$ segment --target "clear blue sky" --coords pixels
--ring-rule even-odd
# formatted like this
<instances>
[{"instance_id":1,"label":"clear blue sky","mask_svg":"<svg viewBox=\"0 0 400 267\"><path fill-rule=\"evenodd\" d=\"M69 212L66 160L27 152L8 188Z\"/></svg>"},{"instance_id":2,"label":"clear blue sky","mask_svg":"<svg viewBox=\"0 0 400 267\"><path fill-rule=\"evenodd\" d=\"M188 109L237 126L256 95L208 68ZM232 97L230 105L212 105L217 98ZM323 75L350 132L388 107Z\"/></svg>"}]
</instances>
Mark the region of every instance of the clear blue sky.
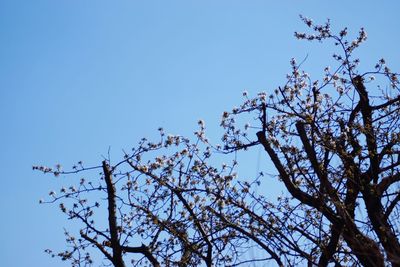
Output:
<instances>
[{"instance_id":1,"label":"clear blue sky","mask_svg":"<svg viewBox=\"0 0 400 267\"><path fill-rule=\"evenodd\" d=\"M33 172L30 167L34 164L54 165L59 162L67 167L79 160L96 165L111 146L113 155L120 155L121 149L129 149L143 136L154 136L158 126L164 126L167 132L189 135L195 130L197 119L204 118L210 135L218 142L220 133L219 122L222 112L240 104L242 91L247 90L250 95L270 90L284 82L285 75L289 70L289 61L292 56L302 59L308 54L308 59L303 67L316 71L315 66L329 65L329 54L334 47L320 46L295 40L292 33L296 30L306 30L298 18L299 13L322 22L329 17L336 28L349 27L351 33L356 33L362 25L366 28L369 39L360 51L363 69L370 69L379 58L384 57L394 70L400 71L400 21L398 17L400 6L399 1L247 1L229 0L177 1L29 0L0 0L0 139L2 151L0 155L1 180L0 193L0 266L11 267L37 266L44 267L67 265L42 253L45 248L61 249L64 245L63 230L65 219L55 206L38 205L38 200L61 184L73 183L73 177L56 179ZM252 157L247 163L250 173L257 168Z\"/></svg>"}]
</instances>

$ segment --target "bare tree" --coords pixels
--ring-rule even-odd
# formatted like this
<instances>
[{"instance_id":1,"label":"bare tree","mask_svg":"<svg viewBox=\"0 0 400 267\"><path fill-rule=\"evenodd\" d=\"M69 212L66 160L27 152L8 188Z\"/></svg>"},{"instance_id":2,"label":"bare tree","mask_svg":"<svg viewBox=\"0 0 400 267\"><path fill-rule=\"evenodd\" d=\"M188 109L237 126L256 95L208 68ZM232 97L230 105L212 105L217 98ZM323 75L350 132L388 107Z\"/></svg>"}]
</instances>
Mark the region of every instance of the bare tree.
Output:
<instances>
[{"instance_id":1,"label":"bare tree","mask_svg":"<svg viewBox=\"0 0 400 267\"><path fill-rule=\"evenodd\" d=\"M100 177L81 181L77 187L62 188L60 196L51 191L50 203L59 202L60 208L71 219L79 221L82 227L78 238L66 232L69 249L59 253L47 252L72 262L72 266L92 265L91 248L96 248L112 266L147 264L154 266L236 266L272 262L279 266L317 265L322 266L400 266L399 222L400 180L400 97L398 75L390 70L383 59L378 62L372 72L358 73L359 59L353 57L354 51L367 37L362 28L356 40L348 42L346 28L336 35L331 32L330 24L316 25L309 19L301 17L313 33L294 33L297 38L311 41L332 42L339 50L333 56L336 67L332 69L327 67L321 80L313 80L293 58L291 62L292 69L285 85L268 93L260 93L252 99L244 92L245 101L241 106L223 114L221 125L225 130L223 147L213 146L205 136L203 122L199 121L200 128L193 143L182 136L168 136L160 129L160 141L152 143L144 139L119 162L113 164L107 159L100 166L87 168L79 164L70 171L37 166L33 168L58 175L100 170ZM235 174L236 162L216 167L217 158L245 152L256 146L262 146L275 169L275 175L260 175L251 180L245 180ZM267 179L275 179L288 193L275 199L268 199L268 188L263 188ZM237 123L249 119L256 118L255 126ZM256 251L258 256L249 259L249 251ZM383 88L378 85L385 82L387 87Z\"/></svg>"}]
</instances>

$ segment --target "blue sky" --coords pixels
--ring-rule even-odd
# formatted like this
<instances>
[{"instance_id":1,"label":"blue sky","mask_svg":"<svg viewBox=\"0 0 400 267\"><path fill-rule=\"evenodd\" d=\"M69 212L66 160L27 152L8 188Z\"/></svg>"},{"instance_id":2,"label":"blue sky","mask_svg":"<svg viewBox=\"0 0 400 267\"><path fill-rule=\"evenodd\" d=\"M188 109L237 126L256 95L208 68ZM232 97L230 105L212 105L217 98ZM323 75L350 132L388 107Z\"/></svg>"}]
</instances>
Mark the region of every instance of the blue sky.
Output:
<instances>
[{"instance_id":1,"label":"blue sky","mask_svg":"<svg viewBox=\"0 0 400 267\"><path fill-rule=\"evenodd\" d=\"M302 59L308 55L304 68L317 74L320 68L329 64L330 55L334 50L333 46L296 41L292 32L306 30L299 19L299 13L321 22L330 17L334 28L349 27L350 33L356 33L361 26L366 27L369 39L359 51L362 71L371 69L377 60L384 57L393 70L400 70L400 53L398 49L400 22L398 15L400 4L396 1L256 1L148 1L58 0L0 0L0 118L1 166L0 208L2 212L0 224L1 247L0 252L0 265L9 267L32 266L68 266L42 253L45 248L63 249L63 227L67 225L56 207L39 205L38 200L61 184L73 183L74 176L56 179L33 172L30 167L35 164L61 164L67 167L81 159L89 165L98 164L110 146L113 155L118 156L122 149L129 149L143 136L155 136L160 125L168 132L189 135L196 129L198 119L205 119L209 135L218 143L222 131L218 124L222 113L241 103L243 89L253 95L260 91L268 91L285 82L285 74L290 70L289 61L292 57ZM242 156L250 172L258 168L254 158Z\"/></svg>"}]
</instances>

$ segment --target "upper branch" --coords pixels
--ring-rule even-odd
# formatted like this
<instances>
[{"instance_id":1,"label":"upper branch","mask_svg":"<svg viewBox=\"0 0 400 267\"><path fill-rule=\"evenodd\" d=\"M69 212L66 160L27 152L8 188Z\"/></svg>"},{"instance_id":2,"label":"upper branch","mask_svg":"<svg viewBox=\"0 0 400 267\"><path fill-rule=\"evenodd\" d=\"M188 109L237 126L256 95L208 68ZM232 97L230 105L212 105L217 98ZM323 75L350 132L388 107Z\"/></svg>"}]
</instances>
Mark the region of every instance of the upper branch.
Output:
<instances>
[{"instance_id":1,"label":"upper branch","mask_svg":"<svg viewBox=\"0 0 400 267\"><path fill-rule=\"evenodd\" d=\"M363 83L363 79L360 75L353 78L352 82L358 93L360 98L360 103L359 101L363 121L366 139L370 161L371 166L370 167L370 171L371 177L369 177L374 183L378 183L379 167L379 159L377 151L377 146L376 139L372 122L372 107L369 102L369 98L368 93Z\"/></svg>"},{"instance_id":2,"label":"upper branch","mask_svg":"<svg viewBox=\"0 0 400 267\"><path fill-rule=\"evenodd\" d=\"M115 188L112 179L112 172L109 166L106 161L102 161L102 166L104 174L105 181L107 186L108 208L108 219L110 235L111 246L113 251L113 258L112 263L117 267L124 267L125 265L122 258L122 252L121 247L119 243L119 238L117 222L116 213L116 202L115 198L116 198Z\"/></svg>"}]
</instances>

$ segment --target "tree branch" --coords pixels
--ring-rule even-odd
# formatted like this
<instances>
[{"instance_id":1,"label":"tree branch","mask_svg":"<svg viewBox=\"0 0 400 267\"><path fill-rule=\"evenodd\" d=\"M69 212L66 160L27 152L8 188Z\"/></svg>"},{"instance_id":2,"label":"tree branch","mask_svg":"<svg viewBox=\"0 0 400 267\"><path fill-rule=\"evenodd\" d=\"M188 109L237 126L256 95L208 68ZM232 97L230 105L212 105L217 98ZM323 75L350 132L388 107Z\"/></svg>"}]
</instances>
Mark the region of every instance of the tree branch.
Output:
<instances>
[{"instance_id":1,"label":"tree branch","mask_svg":"<svg viewBox=\"0 0 400 267\"><path fill-rule=\"evenodd\" d=\"M368 93L363 83L363 77L359 76L354 77L352 81L354 86L359 94L360 100L359 104L360 104L364 127L366 140L367 144L370 161L371 166L370 167L370 175L369 180L372 180L375 184L378 182L379 170L379 161L378 157L376 139L372 122L372 108L369 102L369 98Z\"/></svg>"},{"instance_id":2,"label":"tree branch","mask_svg":"<svg viewBox=\"0 0 400 267\"><path fill-rule=\"evenodd\" d=\"M92 238L91 238L82 231L80 233L81 237L93 244L106 256L106 258L112 262L113 262L113 258L104 248L104 247L95 240Z\"/></svg>"},{"instance_id":3,"label":"tree branch","mask_svg":"<svg viewBox=\"0 0 400 267\"><path fill-rule=\"evenodd\" d=\"M108 208L108 219L110 234L110 238L111 246L113 253L112 261L115 267L124 267L125 265L122 256L122 252L121 247L119 243L119 238L117 222L116 213L115 188L112 179L112 172L109 166L106 161L102 161L102 165L104 176L105 181L107 186Z\"/></svg>"},{"instance_id":4,"label":"tree branch","mask_svg":"<svg viewBox=\"0 0 400 267\"><path fill-rule=\"evenodd\" d=\"M143 244L139 247L133 247L125 246L121 246L121 248L124 252L133 253L139 253L144 255L150 262L154 267L158 267L161 265L153 255L150 250L146 245Z\"/></svg>"}]
</instances>

